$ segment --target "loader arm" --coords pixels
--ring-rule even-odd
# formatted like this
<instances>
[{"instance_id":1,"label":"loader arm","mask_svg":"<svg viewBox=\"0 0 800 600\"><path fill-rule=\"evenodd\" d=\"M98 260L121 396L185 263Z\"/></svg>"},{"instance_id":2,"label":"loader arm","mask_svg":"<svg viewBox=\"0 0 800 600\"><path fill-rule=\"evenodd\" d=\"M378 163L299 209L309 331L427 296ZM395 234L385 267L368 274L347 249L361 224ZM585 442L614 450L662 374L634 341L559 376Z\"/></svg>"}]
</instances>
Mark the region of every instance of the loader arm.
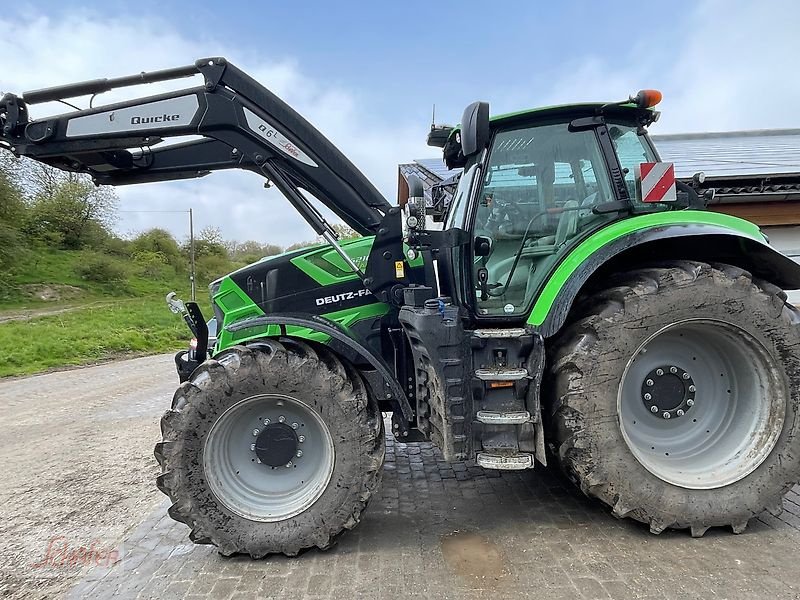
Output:
<instances>
[{"instance_id":1,"label":"loader arm","mask_svg":"<svg viewBox=\"0 0 800 600\"><path fill-rule=\"evenodd\" d=\"M26 92L20 95L6 94L0 101L0 147L60 169L90 175L96 184L119 185L200 177L217 170L238 168L258 173L277 187L317 233L330 242L375 295L390 301L390 289L396 285L388 259L370 261L364 274L338 246L336 233L302 192L310 193L360 234L377 234L382 252L388 249L393 257L402 258L400 215L356 167L337 148L297 112L247 74L220 57L200 59L192 65L113 79L101 79ZM117 88L194 76L203 75L204 85L34 120L29 117L28 105L105 92ZM161 145L167 138L201 136L190 141Z\"/></svg>"}]
</instances>

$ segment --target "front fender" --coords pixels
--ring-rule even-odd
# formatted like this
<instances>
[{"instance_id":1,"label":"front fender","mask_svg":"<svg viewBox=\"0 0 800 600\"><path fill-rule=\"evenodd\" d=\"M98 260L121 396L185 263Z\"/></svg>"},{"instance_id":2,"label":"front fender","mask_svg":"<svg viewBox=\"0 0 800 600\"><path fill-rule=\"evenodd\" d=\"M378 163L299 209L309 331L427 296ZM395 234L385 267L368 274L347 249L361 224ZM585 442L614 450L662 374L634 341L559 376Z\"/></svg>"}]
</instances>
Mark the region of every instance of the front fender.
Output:
<instances>
[{"instance_id":1,"label":"front fender","mask_svg":"<svg viewBox=\"0 0 800 600\"><path fill-rule=\"evenodd\" d=\"M618 236L602 230L583 241L561 261L549 278L537 300L527 322L545 337L553 336L563 325L575 299L590 281L618 272L665 260L697 260L705 262L721 262L738 266L784 289L800 289L800 265L771 247L755 225L737 218L721 214L696 211L681 211L672 213L664 213L662 219L653 219L656 215L648 215L652 224L636 229L620 229ZM620 222L621 225L646 218L639 217Z\"/></svg>"},{"instance_id":2,"label":"front fender","mask_svg":"<svg viewBox=\"0 0 800 600\"><path fill-rule=\"evenodd\" d=\"M403 416L407 422L413 420L413 410L402 387L396 379L393 372L381 357L373 353L365 344L358 340L346 329L336 322L317 315L304 315L275 313L241 320L226 326L226 331L232 333L245 331L249 329L263 329L270 326L279 327L280 335L292 337L293 333L287 331L287 326L307 329L327 337L326 344L332 351L353 363L366 362L379 374L383 384L382 396L376 399L389 401ZM378 392L368 377L364 377L374 392ZM255 337L247 341L255 341L259 337Z\"/></svg>"}]
</instances>

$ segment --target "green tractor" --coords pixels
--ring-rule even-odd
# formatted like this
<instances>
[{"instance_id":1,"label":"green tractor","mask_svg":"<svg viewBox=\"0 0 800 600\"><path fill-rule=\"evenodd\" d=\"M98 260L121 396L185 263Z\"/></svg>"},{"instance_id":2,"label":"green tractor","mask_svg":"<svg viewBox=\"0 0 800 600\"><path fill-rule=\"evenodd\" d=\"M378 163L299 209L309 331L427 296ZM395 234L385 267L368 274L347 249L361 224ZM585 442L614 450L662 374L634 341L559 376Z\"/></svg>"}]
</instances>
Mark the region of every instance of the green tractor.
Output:
<instances>
[{"instance_id":1,"label":"green tractor","mask_svg":"<svg viewBox=\"0 0 800 600\"><path fill-rule=\"evenodd\" d=\"M163 438L154 451L162 470L157 485L173 502L168 514L189 526L193 542L215 544L222 554L296 554L309 547L328 548L341 533L356 526L381 480L384 451L384 413L397 441L434 441L447 461L473 461L486 469L528 469L554 461L584 493L606 504L616 516L642 521L654 534L673 527L700 536L712 526L730 526L737 534L762 510L780 511L782 495L800 479L798 313L782 290L800 288L800 266L773 249L753 223L705 210L709 190L675 181L669 164L662 163L645 130L656 118L657 92L644 91L622 102L549 107L490 118L486 102L469 105L458 127L434 127L428 141L442 148L446 165L462 170L448 208L433 215L444 225L431 228L420 184L412 179L405 208L390 204L330 142L279 98L222 58L207 58L187 67L6 95L0 107L3 148L62 169L90 174L98 184L116 185L197 177L219 169L240 168L264 176L328 243L265 259L218 279L210 288L217 332L211 349L205 320L196 303L171 300L196 333L197 349L176 358L182 382L162 420ZM32 120L27 107L124 86L199 75L203 84L178 91ZM314 197L364 237L343 243L311 202ZM189 135L194 139L163 145L163 139Z\"/></svg>"}]
</instances>

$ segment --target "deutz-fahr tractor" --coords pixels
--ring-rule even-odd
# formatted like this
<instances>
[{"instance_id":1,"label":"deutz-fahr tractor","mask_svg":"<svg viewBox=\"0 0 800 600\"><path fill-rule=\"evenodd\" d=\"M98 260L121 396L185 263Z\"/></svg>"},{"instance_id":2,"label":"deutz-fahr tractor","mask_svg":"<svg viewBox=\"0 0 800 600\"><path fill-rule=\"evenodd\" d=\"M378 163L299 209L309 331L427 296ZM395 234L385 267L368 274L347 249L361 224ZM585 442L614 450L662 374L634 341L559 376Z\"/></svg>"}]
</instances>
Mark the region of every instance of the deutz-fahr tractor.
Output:
<instances>
[{"instance_id":1,"label":"deutz-fahr tractor","mask_svg":"<svg viewBox=\"0 0 800 600\"><path fill-rule=\"evenodd\" d=\"M277 96L223 58L213 57L185 67L5 95L0 104L1 145L10 152L65 170L90 175L97 184L117 185L195 178L220 169L245 169L263 177L283 194L326 244L266 258L218 279L209 288L218 335L209 349L206 321L197 304L170 299L194 329L198 348L176 360L182 382L161 422L163 439L154 450L161 469L156 485L173 500L169 515L189 525L193 542L215 544L222 554L296 554L309 547L329 548L341 533L356 526L381 480L384 451L384 416L398 442L433 441L447 461L472 461L487 469L527 469L553 462L586 494L609 506L615 516L641 520L654 534L673 527L701 537L710 526L730 526L736 534L764 510L779 512L783 494L800 479L798 313L782 290L800 288L800 266L770 247L766 236L751 222L705 210L710 194L699 175L690 183L676 182L669 164L662 163L645 129L657 119L658 92L645 90L621 102L556 106L491 117L487 103L470 104L457 127L433 127L428 142L441 147L446 165L461 172L447 210L434 214L443 225L432 227L419 181L409 181L409 201L403 208L389 202L337 148ZM114 88L192 76L203 77L196 87L35 119L29 116L30 105L104 92ZM363 237L341 242L314 202L326 207ZM219 220L227 215L220 197Z\"/></svg>"}]
</instances>

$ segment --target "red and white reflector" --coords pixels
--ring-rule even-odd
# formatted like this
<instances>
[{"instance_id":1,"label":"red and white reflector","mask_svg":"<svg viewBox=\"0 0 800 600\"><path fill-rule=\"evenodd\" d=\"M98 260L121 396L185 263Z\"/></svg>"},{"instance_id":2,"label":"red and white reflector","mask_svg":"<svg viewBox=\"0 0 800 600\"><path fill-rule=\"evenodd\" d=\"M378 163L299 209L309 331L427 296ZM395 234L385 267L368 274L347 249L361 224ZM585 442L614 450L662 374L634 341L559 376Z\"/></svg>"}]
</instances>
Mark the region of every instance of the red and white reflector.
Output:
<instances>
[{"instance_id":1,"label":"red and white reflector","mask_svg":"<svg viewBox=\"0 0 800 600\"><path fill-rule=\"evenodd\" d=\"M642 201L647 203L660 202L673 202L677 200L676 187L676 182L674 168L674 164L666 162L655 162L653 163L641 163L638 168L637 179L640 189Z\"/></svg>"}]
</instances>

